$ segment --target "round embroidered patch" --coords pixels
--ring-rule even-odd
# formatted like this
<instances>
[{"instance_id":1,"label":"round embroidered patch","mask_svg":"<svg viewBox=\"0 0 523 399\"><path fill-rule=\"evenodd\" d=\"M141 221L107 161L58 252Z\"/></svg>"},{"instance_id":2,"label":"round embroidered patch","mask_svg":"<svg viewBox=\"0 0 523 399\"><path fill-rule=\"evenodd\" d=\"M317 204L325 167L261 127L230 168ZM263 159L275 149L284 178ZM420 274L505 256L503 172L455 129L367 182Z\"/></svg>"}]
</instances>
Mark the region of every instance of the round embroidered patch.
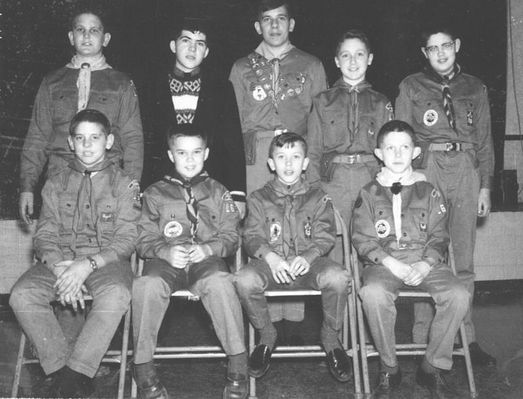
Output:
<instances>
[{"instance_id":1,"label":"round embroidered patch","mask_svg":"<svg viewBox=\"0 0 523 399\"><path fill-rule=\"evenodd\" d=\"M257 85L252 92L253 98L258 101L262 101L267 97L267 93L265 91L262 86Z\"/></svg>"},{"instance_id":2,"label":"round embroidered patch","mask_svg":"<svg viewBox=\"0 0 523 399\"><path fill-rule=\"evenodd\" d=\"M430 109L426 111L423 116L423 121L426 126L433 126L438 120L438 115L437 111L433 110L434 109Z\"/></svg>"},{"instance_id":3,"label":"round embroidered patch","mask_svg":"<svg viewBox=\"0 0 523 399\"><path fill-rule=\"evenodd\" d=\"M391 227L388 221L381 219L376 222L375 227L377 235L379 238L383 238L387 237L390 233L391 229Z\"/></svg>"},{"instance_id":4,"label":"round embroidered patch","mask_svg":"<svg viewBox=\"0 0 523 399\"><path fill-rule=\"evenodd\" d=\"M270 226L270 242L272 242L277 241L281 234L282 228L281 229L281 224L278 222L273 222Z\"/></svg>"},{"instance_id":5,"label":"round embroidered patch","mask_svg":"<svg viewBox=\"0 0 523 399\"><path fill-rule=\"evenodd\" d=\"M165 237L170 238L174 238L179 237L182 233L183 229L181 224L177 221L170 221L165 225L164 230L163 232Z\"/></svg>"}]
</instances>

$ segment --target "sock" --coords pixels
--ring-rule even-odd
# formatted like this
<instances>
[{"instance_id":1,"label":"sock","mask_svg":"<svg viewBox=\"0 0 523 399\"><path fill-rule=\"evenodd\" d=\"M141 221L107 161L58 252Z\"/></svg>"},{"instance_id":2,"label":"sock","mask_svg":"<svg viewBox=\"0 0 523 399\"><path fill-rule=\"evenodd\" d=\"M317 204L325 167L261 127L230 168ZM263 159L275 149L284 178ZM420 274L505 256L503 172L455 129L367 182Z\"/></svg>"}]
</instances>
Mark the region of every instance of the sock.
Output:
<instances>
[{"instance_id":1,"label":"sock","mask_svg":"<svg viewBox=\"0 0 523 399\"><path fill-rule=\"evenodd\" d=\"M271 323L259 330L260 338L260 344L264 344L267 345L272 352L272 350L275 344L277 337L277 332L273 324Z\"/></svg>"},{"instance_id":2,"label":"sock","mask_svg":"<svg viewBox=\"0 0 523 399\"><path fill-rule=\"evenodd\" d=\"M388 366L380 360L380 370L392 375L396 374L399 370L398 364L392 367Z\"/></svg>"},{"instance_id":3,"label":"sock","mask_svg":"<svg viewBox=\"0 0 523 399\"><path fill-rule=\"evenodd\" d=\"M243 375L247 375L247 351L234 355L228 355L228 373L234 373Z\"/></svg>"},{"instance_id":4,"label":"sock","mask_svg":"<svg viewBox=\"0 0 523 399\"><path fill-rule=\"evenodd\" d=\"M435 374L439 372L439 369L430 364L424 356L421 365L421 367L423 371L429 374Z\"/></svg>"},{"instance_id":5,"label":"sock","mask_svg":"<svg viewBox=\"0 0 523 399\"><path fill-rule=\"evenodd\" d=\"M156 377L156 369L153 360L145 363L134 364L134 376L138 385L141 387L146 386L153 384L152 380L153 381Z\"/></svg>"},{"instance_id":6,"label":"sock","mask_svg":"<svg viewBox=\"0 0 523 399\"><path fill-rule=\"evenodd\" d=\"M337 332L331 328L326 326L322 326L321 332L320 336L322 344L326 353L328 353L336 348L343 348L339 341Z\"/></svg>"}]
</instances>

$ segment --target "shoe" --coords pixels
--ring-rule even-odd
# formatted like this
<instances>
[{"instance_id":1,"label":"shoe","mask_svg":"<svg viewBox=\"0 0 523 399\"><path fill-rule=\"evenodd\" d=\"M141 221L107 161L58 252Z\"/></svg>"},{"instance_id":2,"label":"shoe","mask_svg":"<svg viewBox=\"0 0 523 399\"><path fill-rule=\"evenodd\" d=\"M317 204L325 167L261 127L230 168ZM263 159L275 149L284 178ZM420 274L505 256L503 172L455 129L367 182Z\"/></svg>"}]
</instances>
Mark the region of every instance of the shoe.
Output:
<instances>
[{"instance_id":1,"label":"shoe","mask_svg":"<svg viewBox=\"0 0 523 399\"><path fill-rule=\"evenodd\" d=\"M138 373L137 370L137 366L133 365L133 373L138 389L138 399L170 399L166 389L160 381L156 373L153 363L149 362L148 364L140 365L141 369Z\"/></svg>"},{"instance_id":2,"label":"shoe","mask_svg":"<svg viewBox=\"0 0 523 399\"><path fill-rule=\"evenodd\" d=\"M469 344L469 350L472 363L475 366L496 366L496 359L492 356L481 349L481 348L477 342L473 342Z\"/></svg>"},{"instance_id":3,"label":"shoe","mask_svg":"<svg viewBox=\"0 0 523 399\"><path fill-rule=\"evenodd\" d=\"M249 359L249 375L256 378L259 378L266 374L270 366L270 360L272 352L268 346L264 344L259 344L253 351Z\"/></svg>"},{"instance_id":4,"label":"shoe","mask_svg":"<svg viewBox=\"0 0 523 399\"><path fill-rule=\"evenodd\" d=\"M53 396L65 398L85 398L90 396L94 391L94 386L93 379L85 375L75 371L66 366L60 370L60 373L56 375L55 380L51 389Z\"/></svg>"},{"instance_id":5,"label":"shoe","mask_svg":"<svg viewBox=\"0 0 523 399\"><path fill-rule=\"evenodd\" d=\"M401 369L398 368L398 372L391 374L384 371L380 371L378 384L375 389L373 398L378 399L389 399L391 391L399 386L401 382L402 376Z\"/></svg>"},{"instance_id":6,"label":"shoe","mask_svg":"<svg viewBox=\"0 0 523 399\"><path fill-rule=\"evenodd\" d=\"M235 373L229 373L227 376L227 382L223 392L223 399L247 399L249 392L249 388L248 379L246 375Z\"/></svg>"},{"instance_id":7,"label":"shoe","mask_svg":"<svg viewBox=\"0 0 523 399\"><path fill-rule=\"evenodd\" d=\"M351 378L352 372L351 363L349 357L343 349L339 348L336 348L327 354L327 364L330 372L334 378L340 382L348 382Z\"/></svg>"},{"instance_id":8,"label":"shoe","mask_svg":"<svg viewBox=\"0 0 523 399\"><path fill-rule=\"evenodd\" d=\"M445 380L441 372L429 373L425 372L421 367L419 367L416 376L416 382L421 386L426 387L430 391L432 399L455 399L459 397L457 392L452 388L448 384Z\"/></svg>"}]
</instances>

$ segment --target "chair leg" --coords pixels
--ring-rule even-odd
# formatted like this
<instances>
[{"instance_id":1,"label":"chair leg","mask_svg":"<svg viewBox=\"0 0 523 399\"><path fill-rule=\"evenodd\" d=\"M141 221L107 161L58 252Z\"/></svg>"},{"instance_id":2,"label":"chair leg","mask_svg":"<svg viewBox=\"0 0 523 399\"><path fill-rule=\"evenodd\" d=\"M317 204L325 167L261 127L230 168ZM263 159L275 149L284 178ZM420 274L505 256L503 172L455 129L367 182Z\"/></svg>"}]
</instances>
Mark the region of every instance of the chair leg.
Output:
<instances>
[{"instance_id":1,"label":"chair leg","mask_svg":"<svg viewBox=\"0 0 523 399\"><path fill-rule=\"evenodd\" d=\"M26 343L26 337L23 331L21 331L21 334L17 359L13 381L11 395L14 398L18 397L18 392L21 374L23 363L24 365L24 355Z\"/></svg>"},{"instance_id":2,"label":"chair leg","mask_svg":"<svg viewBox=\"0 0 523 399\"><path fill-rule=\"evenodd\" d=\"M460 328L460 332L463 354L465 359L467 374L469 385L469 389L471 398L477 398L478 396L476 389L473 371L473 368L470 355L468 344L468 340L466 334L465 326L464 323L461 323Z\"/></svg>"},{"instance_id":3,"label":"chair leg","mask_svg":"<svg viewBox=\"0 0 523 399\"><path fill-rule=\"evenodd\" d=\"M359 359L361 347L358 346L357 333L357 324L355 298L355 291L354 284L352 284L352 291L348 297L348 316L345 320L347 321L348 327L350 327L350 333L352 353L353 368L354 378L354 386L355 398L360 398L362 393L361 390L361 378L360 361ZM347 330L347 327L344 329Z\"/></svg>"},{"instance_id":4,"label":"chair leg","mask_svg":"<svg viewBox=\"0 0 523 399\"><path fill-rule=\"evenodd\" d=\"M125 390L125 383L127 364L127 357L129 337L130 325L130 317L131 314L130 309L126 312L124 319L124 324L122 342L121 352L120 359L120 367L118 389L118 399L123 399Z\"/></svg>"},{"instance_id":5,"label":"chair leg","mask_svg":"<svg viewBox=\"0 0 523 399\"><path fill-rule=\"evenodd\" d=\"M362 368L361 372L363 377L364 393L367 395L371 393L369 378L368 360L366 338L364 321L362 305L360 298L356 299L357 305L357 311L359 335L360 347L359 345L361 356Z\"/></svg>"},{"instance_id":6,"label":"chair leg","mask_svg":"<svg viewBox=\"0 0 523 399\"><path fill-rule=\"evenodd\" d=\"M251 354L255 347L255 330L253 326L249 322L249 337L248 339L249 343L248 348L249 346L249 355ZM257 398L256 393L256 378L249 376L249 398L251 399L255 399Z\"/></svg>"}]
</instances>

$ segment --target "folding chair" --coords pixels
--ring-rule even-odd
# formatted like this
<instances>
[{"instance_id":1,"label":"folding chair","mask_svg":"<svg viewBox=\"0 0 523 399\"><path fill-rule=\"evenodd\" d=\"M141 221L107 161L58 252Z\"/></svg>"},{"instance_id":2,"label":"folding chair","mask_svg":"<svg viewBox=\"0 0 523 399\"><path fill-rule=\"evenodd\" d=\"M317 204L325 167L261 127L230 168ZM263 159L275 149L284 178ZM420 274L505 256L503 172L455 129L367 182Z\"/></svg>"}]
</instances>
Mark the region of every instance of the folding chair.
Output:
<instances>
[{"instance_id":1,"label":"folding chair","mask_svg":"<svg viewBox=\"0 0 523 399\"><path fill-rule=\"evenodd\" d=\"M152 359L192 359L196 358L200 359L217 358L226 358L227 356L221 346L209 346L202 345L198 346L157 346ZM179 290L171 294L171 297L178 298L183 298L190 301L198 301L201 299L188 290ZM132 374L131 398L137 398L137 385L133 375ZM241 248L239 248L236 253L235 260L235 266L241 265ZM143 266L143 260L139 259L138 274L140 276Z\"/></svg>"},{"instance_id":2,"label":"folding chair","mask_svg":"<svg viewBox=\"0 0 523 399\"><path fill-rule=\"evenodd\" d=\"M362 370L364 390L364 395L370 395L371 391L369 380L368 361L368 357L379 356L379 353L373 345L367 342L364 315L361 299L357 295L357 312L359 335L359 344L362 360ZM472 366L464 324L462 321L459 331L462 347L453 349L453 355L463 356L465 360L471 398L476 398L477 396ZM396 344L396 356L411 356L424 355L427 344L422 344L409 343L405 344ZM351 261L356 294L360 292L361 282L359 274L359 265L358 256L356 250L352 248ZM399 297L419 299L431 299L430 293L420 290L400 290ZM449 251L449 263L454 274L456 274L452 249L450 246Z\"/></svg>"},{"instance_id":3,"label":"folding chair","mask_svg":"<svg viewBox=\"0 0 523 399\"><path fill-rule=\"evenodd\" d=\"M343 348L352 359L353 365L354 382L355 398L361 397L360 366L358 356L356 320L356 302L353 282L351 282L351 290L348 296L348 306L346 309L341 337ZM326 355L323 349L320 345L306 345L302 346L284 346L276 347L273 352L271 358L303 358L324 357ZM350 251L349 240L346 226L339 212L335 209L335 214L337 235L342 237L343 255L343 261L346 268L350 271ZM265 291L265 297L292 297L315 296L321 296L321 290L271 290ZM255 349L255 329L249 322L249 354ZM250 376L250 399L256 399L256 379ZM350 332L351 348L348 347L349 341L349 326Z\"/></svg>"},{"instance_id":4,"label":"folding chair","mask_svg":"<svg viewBox=\"0 0 523 399\"><path fill-rule=\"evenodd\" d=\"M113 350L109 349L104 356L101 363L115 363L120 365L119 372L118 390L117 399L124 399L125 376L127 363L130 323L131 319L130 306L123 318L123 327L122 344L120 350ZM23 365L30 364L37 364L40 362L37 358L25 356L27 339L23 331L22 330L15 369L15 374L13 380L11 395L13 398L17 397L21 375ZM136 270L136 257L133 253L131 260L131 264L133 271ZM87 301L92 301L92 297L86 294L85 299Z\"/></svg>"}]
</instances>

